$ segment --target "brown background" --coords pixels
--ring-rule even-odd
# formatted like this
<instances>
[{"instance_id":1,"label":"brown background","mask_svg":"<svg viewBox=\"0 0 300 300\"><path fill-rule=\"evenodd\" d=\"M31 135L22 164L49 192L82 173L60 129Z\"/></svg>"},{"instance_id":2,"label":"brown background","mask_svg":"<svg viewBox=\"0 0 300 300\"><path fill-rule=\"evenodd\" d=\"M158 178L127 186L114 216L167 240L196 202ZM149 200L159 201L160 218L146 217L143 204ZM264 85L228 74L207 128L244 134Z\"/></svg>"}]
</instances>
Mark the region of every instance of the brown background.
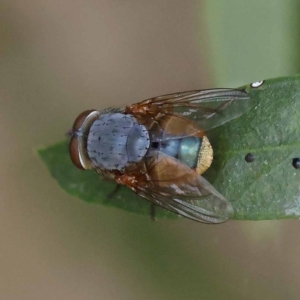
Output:
<instances>
[{"instance_id":1,"label":"brown background","mask_svg":"<svg viewBox=\"0 0 300 300\"><path fill-rule=\"evenodd\" d=\"M157 0L153 1L53 0L1 0L0 39L1 76L0 87L1 148L0 213L0 299L73 299L299 299L299 280L300 226L298 221L248 222L229 222L220 226L205 226L188 220L152 222L147 218L111 208L89 205L68 195L60 189L36 154L36 148L62 140L77 114L84 110L134 102L156 95L177 91L212 87L214 83L210 59L211 48L206 22L200 17L204 7L204 1Z\"/></svg>"}]
</instances>

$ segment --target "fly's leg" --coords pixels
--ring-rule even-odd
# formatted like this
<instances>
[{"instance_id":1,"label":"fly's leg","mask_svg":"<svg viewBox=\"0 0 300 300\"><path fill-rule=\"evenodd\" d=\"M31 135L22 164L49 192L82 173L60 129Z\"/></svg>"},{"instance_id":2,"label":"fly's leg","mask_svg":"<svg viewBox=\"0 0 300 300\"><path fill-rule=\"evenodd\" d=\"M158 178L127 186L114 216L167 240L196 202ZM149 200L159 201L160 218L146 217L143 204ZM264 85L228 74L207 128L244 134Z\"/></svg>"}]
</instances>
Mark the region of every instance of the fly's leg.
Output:
<instances>
[{"instance_id":1,"label":"fly's leg","mask_svg":"<svg viewBox=\"0 0 300 300\"><path fill-rule=\"evenodd\" d=\"M113 191L107 195L107 199L111 199L116 195L119 190L121 186L120 184L116 184L116 185Z\"/></svg>"},{"instance_id":2,"label":"fly's leg","mask_svg":"<svg viewBox=\"0 0 300 300\"><path fill-rule=\"evenodd\" d=\"M124 174L120 175L117 174L115 177L116 182L120 184L126 185L128 187L133 191L136 192L138 186L138 182L144 182L144 184L147 180L143 177L144 175L145 174L140 174L138 175L142 175L139 181L136 176L133 174L128 175ZM151 220L156 221L155 212L155 204L151 203L150 206L150 212Z\"/></svg>"},{"instance_id":3,"label":"fly's leg","mask_svg":"<svg viewBox=\"0 0 300 300\"><path fill-rule=\"evenodd\" d=\"M151 203L150 206L150 216L152 221L157 221L156 217L155 216L155 204Z\"/></svg>"}]
</instances>

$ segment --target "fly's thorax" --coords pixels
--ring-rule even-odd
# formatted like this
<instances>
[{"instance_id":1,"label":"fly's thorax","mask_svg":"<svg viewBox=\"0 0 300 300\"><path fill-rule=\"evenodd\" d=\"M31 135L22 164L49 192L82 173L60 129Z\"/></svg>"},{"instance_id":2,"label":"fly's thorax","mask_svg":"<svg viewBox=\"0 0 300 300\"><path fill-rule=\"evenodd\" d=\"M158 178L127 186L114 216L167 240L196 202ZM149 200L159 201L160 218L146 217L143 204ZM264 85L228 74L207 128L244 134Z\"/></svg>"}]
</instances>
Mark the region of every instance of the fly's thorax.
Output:
<instances>
[{"instance_id":1,"label":"fly's thorax","mask_svg":"<svg viewBox=\"0 0 300 300\"><path fill-rule=\"evenodd\" d=\"M87 153L91 161L94 168L100 168L108 170L120 170L120 171L134 163L137 163L142 160L148 150L150 142L147 129L142 125L130 114L116 113L108 113L100 115L98 119L94 121L90 128L87 139Z\"/></svg>"},{"instance_id":2,"label":"fly's thorax","mask_svg":"<svg viewBox=\"0 0 300 300\"><path fill-rule=\"evenodd\" d=\"M72 162L80 169L95 169L108 178L111 170L122 171L127 167L142 160L148 150L150 142L148 132L144 125L139 124L136 118L129 114L125 114L118 112L105 111L101 113L95 110L89 110L80 114L76 119L73 126L71 138L69 144L69 151Z\"/></svg>"}]
</instances>

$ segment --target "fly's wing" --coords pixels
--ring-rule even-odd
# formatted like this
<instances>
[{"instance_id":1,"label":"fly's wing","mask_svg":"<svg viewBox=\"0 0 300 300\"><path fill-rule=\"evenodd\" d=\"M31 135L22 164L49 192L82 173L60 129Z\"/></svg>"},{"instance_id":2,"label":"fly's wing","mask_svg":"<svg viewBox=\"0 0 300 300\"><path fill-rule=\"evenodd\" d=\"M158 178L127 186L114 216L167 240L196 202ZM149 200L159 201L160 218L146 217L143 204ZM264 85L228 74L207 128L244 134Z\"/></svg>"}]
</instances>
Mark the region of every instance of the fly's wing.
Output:
<instances>
[{"instance_id":1,"label":"fly's wing","mask_svg":"<svg viewBox=\"0 0 300 300\"><path fill-rule=\"evenodd\" d=\"M134 189L138 194L153 203L190 219L205 223L220 223L229 219L233 213L233 209L231 205L210 183L187 166L176 159L158 152L153 157L147 158L145 163L146 169L146 181L139 181L139 185Z\"/></svg>"},{"instance_id":2,"label":"fly's wing","mask_svg":"<svg viewBox=\"0 0 300 300\"><path fill-rule=\"evenodd\" d=\"M153 115L159 113L179 115L189 119L196 123L201 129L208 130L218 126L240 116L250 109L253 106L254 102L245 91L234 89L212 89L208 90L197 90L179 93L170 94L145 100L130 107L141 107L145 106L149 115Z\"/></svg>"}]
</instances>

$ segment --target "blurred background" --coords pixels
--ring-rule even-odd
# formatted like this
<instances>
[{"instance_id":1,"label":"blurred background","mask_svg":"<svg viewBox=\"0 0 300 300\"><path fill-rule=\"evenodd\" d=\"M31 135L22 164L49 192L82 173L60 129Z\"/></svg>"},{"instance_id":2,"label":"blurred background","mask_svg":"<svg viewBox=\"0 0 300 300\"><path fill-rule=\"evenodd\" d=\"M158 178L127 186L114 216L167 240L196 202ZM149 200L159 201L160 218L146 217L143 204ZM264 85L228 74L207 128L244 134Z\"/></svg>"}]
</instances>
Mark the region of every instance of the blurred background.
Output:
<instances>
[{"instance_id":1,"label":"blurred background","mask_svg":"<svg viewBox=\"0 0 300 300\"><path fill-rule=\"evenodd\" d=\"M130 103L161 94L184 90L217 87L234 87L258 80L297 73L300 69L299 46L299 2L295 0L257 0L245 1L233 0L195 1L165 0L140 1L104 0L0 0L0 101L1 133L0 228L0 299L73 299L270 299L299 299L300 295L300 248L300 221L228 222L219 226L202 225L188 220L151 222L149 218L102 206L90 205L70 196L60 189L36 154L36 148L61 141L77 115L83 110Z\"/></svg>"}]
</instances>

